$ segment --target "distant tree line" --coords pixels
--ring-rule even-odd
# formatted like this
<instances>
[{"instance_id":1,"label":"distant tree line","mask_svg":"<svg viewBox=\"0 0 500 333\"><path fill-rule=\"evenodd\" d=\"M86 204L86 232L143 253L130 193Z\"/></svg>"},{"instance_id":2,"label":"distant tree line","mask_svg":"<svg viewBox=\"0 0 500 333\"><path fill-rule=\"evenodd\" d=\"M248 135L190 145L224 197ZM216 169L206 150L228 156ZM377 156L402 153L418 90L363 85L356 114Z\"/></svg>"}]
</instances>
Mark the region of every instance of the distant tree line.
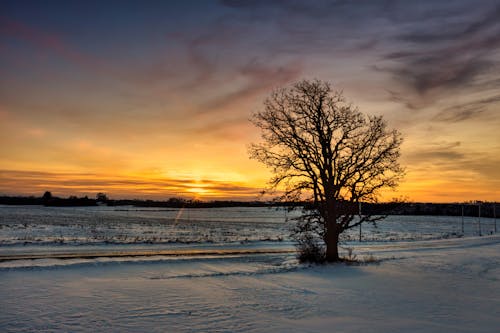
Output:
<instances>
[{"instance_id":1,"label":"distant tree line","mask_svg":"<svg viewBox=\"0 0 500 333\"><path fill-rule=\"evenodd\" d=\"M99 205L116 206L156 207L159 208L205 208L228 207L264 207L271 206L275 207L282 206L286 207L303 206L303 203L297 202L286 202L272 203L260 201L233 201L229 200L223 201L204 201L179 198L171 198L167 200L152 200L130 199L111 199L104 193L97 193L95 198L71 196L64 198L54 196L47 190L41 197L29 196L0 196L0 204L7 205L39 205L60 207L77 206L95 206Z\"/></svg>"},{"instance_id":2,"label":"distant tree line","mask_svg":"<svg viewBox=\"0 0 500 333\"><path fill-rule=\"evenodd\" d=\"M214 201L204 201L179 198L172 198L165 200L115 199L109 199L105 193L98 193L95 198L71 196L64 198L56 197L47 191L41 197L29 196L0 196L0 205L39 205L59 207L108 205L109 206L124 206L170 208L212 208L235 207L270 207L307 208L310 203L297 201L293 202L241 201L222 200ZM479 204L481 208L481 217L489 217L500 216L500 204L491 202L444 203L420 203L398 202L391 202L387 203L362 203L361 206L353 205L343 207L356 214L361 207L362 214L377 215L412 215L445 216L462 216L462 207L464 216L477 217L479 213Z\"/></svg>"},{"instance_id":3,"label":"distant tree line","mask_svg":"<svg viewBox=\"0 0 500 333\"><path fill-rule=\"evenodd\" d=\"M9 205L33 205L56 206L62 207L67 206L96 206L98 202L96 199L88 198L88 196L79 197L75 196L70 196L67 198L62 198L54 196L47 190L41 197L29 196L0 196L0 204Z\"/></svg>"},{"instance_id":4,"label":"distant tree line","mask_svg":"<svg viewBox=\"0 0 500 333\"><path fill-rule=\"evenodd\" d=\"M479 214L479 205L481 217L494 217L500 215L500 204L493 202L477 202L455 203L405 203L367 203L362 205L363 212L367 214L377 215L379 214L402 215L455 216L461 216L463 211L463 215L466 216L477 217Z\"/></svg>"}]
</instances>

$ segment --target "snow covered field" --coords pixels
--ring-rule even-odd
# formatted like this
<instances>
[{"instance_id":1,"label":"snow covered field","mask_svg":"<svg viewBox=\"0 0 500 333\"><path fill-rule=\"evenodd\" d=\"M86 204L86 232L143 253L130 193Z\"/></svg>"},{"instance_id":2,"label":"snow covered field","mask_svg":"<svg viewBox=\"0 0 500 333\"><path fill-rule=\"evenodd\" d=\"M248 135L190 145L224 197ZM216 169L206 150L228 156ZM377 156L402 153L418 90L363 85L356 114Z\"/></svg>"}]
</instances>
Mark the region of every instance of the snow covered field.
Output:
<instances>
[{"instance_id":1,"label":"snow covered field","mask_svg":"<svg viewBox=\"0 0 500 333\"><path fill-rule=\"evenodd\" d=\"M460 227L460 218L406 217L409 220L393 220L376 231L387 230L379 239L366 242L347 242L358 258L377 258L380 262L361 265L335 265L313 266L298 264L293 253L237 253L242 250L269 249L287 250L293 248L286 239L279 241L274 236L284 231L283 212L276 213L276 220L255 211L250 221L232 220L225 214L227 226L205 218L197 223L189 222L189 230L203 234L212 226L218 231L226 231L235 236L225 241L219 237L207 242L167 242L176 229L163 220L155 220L155 212L121 212L123 220L115 219L117 212L107 212L114 217L106 219L93 210L83 212L61 211L54 215L40 207L41 213L17 207L17 216L31 216L31 220L17 221L11 220L14 213L1 210L0 255L34 254L44 251L50 255L45 259L4 261L0 263L0 332L7 332L255 332L496 332L500 326L500 235L474 236L472 219L470 233L461 238L453 238L451 229ZM157 223L173 230L165 234L165 241L129 243L125 242L72 241L69 233L79 229L85 236L88 229L85 225L93 222L92 215L111 230L123 223L118 234L125 233L130 222L134 235L141 235L137 228L143 224L146 231ZM124 251L130 253L147 250L190 251L196 249L201 252L186 255L130 256L58 259L50 256L57 252L86 253L93 251ZM48 242L34 231L40 226L61 230L64 241ZM26 238L31 237L36 241L26 244L12 241L21 234L12 230L25 225ZM392 237L407 235L412 227L416 231L413 237L399 237L397 241L387 241ZM219 255L216 251L234 249L234 253ZM261 233L258 223L262 223L265 231ZM251 241L244 241L251 234L255 238ZM148 217L136 217L142 214L153 214ZM44 239L37 244L37 237Z\"/></svg>"},{"instance_id":2,"label":"snow covered field","mask_svg":"<svg viewBox=\"0 0 500 333\"><path fill-rule=\"evenodd\" d=\"M369 253L382 260L380 263L356 266L336 265L312 266L298 265L291 255L259 255L251 256L173 258L169 260L78 264L44 268L0 269L0 329L4 332L42 332L55 331L78 332L102 331L121 332L496 332L500 324L500 236L481 237L401 243L366 246L357 250L359 257Z\"/></svg>"},{"instance_id":3,"label":"snow covered field","mask_svg":"<svg viewBox=\"0 0 500 333\"><path fill-rule=\"evenodd\" d=\"M269 241L280 241L289 239L291 223L286 222L299 215L300 211L287 212L283 209L251 207L184 209L172 209L140 208L127 206L119 207L76 207L6 206L0 205L0 246L9 245L81 245L174 244L219 243ZM490 234L494 229L494 220L490 218L464 217L464 233L462 233L462 217L434 216L390 216L376 227L370 225L363 226L362 235L364 241L422 240L478 235L480 230L482 234ZM359 231L356 229L347 234L347 240L357 241Z\"/></svg>"}]
</instances>

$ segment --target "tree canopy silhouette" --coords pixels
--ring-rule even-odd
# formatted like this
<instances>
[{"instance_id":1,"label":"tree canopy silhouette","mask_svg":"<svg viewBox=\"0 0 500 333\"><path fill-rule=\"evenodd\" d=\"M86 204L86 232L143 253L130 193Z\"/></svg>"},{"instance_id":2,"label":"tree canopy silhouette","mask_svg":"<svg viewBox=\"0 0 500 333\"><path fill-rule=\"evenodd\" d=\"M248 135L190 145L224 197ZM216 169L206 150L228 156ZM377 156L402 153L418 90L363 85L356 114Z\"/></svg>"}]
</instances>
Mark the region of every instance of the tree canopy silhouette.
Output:
<instances>
[{"instance_id":1,"label":"tree canopy silhouette","mask_svg":"<svg viewBox=\"0 0 500 333\"><path fill-rule=\"evenodd\" d=\"M357 205L361 202L375 202L381 189L396 187L404 172L398 161L403 136L396 130L390 130L382 116L372 116L361 113L358 108L346 102L341 92L333 90L328 82L303 80L288 87L274 90L264 103L264 110L253 114L252 122L261 130L262 142L250 145L250 157L261 162L271 169L274 175L270 181L270 189L282 191L281 200L294 200L305 199L310 201L310 209L304 212L296 230L303 240L309 242L316 237L325 249L321 254L323 259L329 261L340 261L338 249L339 235L346 230L357 226L364 222L375 221L375 217L358 215Z\"/></svg>"}]
</instances>

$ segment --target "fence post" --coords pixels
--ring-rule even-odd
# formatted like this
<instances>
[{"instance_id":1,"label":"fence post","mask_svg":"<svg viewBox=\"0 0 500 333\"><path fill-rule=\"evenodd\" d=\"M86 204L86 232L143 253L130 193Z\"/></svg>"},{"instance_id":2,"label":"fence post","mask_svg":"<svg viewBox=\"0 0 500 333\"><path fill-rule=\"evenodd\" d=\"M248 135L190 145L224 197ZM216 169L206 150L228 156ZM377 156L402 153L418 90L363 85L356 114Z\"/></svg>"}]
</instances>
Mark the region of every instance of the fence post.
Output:
<instances>
[{"instance_id":1,"label":"fence post","mask_svg":"<svg viewBox=\"0 0 500 333\"><path fill-rule=\"evenodd\" d=\"M363 241L362 240L362 225L360 222L359 229L359 242ZM361 202L358 203L358 209L359 217L361 220Z\"/></svg>"},{"instance_id":2,"label":"fence post","mask_svg":"<svg viewBox=\"0 0 500 333\"><path fill-rule=\"evenodd\" d=\"M464 206L462 203L461 210L462 215L461 220L461 225L462 235L464 235Z\"/></svg>"},{"instance_id":3,"label":"fence post","mask_svg":"<svg viewBox=\"0 0 500 333\"><path fill-rule=\"evenodd\" d=\"M478 224L479 232L479 236L482 236L481 227L481 205L482 204L478 203Z\"/></svg>"},{"instance_id":4,"label":"fence post","mask_svg":"<svg viewBox=\"0 0 500 333\"><path fill-rule=\"evenodd\" d=\"M496 215L496 201L493 205L494 222L494 233L497 233Z\"/></svg>"}]
</instances>

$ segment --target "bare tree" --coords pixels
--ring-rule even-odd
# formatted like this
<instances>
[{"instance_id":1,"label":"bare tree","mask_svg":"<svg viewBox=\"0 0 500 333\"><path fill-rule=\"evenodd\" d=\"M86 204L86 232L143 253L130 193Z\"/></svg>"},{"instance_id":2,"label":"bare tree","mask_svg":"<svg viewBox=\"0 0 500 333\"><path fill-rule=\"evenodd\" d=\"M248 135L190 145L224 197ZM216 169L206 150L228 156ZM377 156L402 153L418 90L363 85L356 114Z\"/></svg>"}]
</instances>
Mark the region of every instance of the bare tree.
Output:
<instances>
[{"instance_id":1,"label":"bare tree","mask_svg":"<svg viewBox=\"0 0 500 333\"><path fill-rule=\"evenodd\" d=\"M310 200L310 210L305 210L298 228L308 243L313 235L318 236L326 247L324 259L328 261L340 261L338 249L339 236L342 232L366 222L374 222L374 217L358 215L357 205L361 202L375 202L381 189L396 187L404 172L398 161L402 136L398 131L388 129L385 120L380 116L368 116L361 113L357 108L346 102L341 92L333 91L329 83L317 80L311 81L303 80L289 87L275 90L265 101L264 110L254 114L252 121L261 130L262 142L250 145L250 157L263 163L272 170L274 175L270 182L270 189L280 190L282 200Z\"/></svg>"}]
</instances>

